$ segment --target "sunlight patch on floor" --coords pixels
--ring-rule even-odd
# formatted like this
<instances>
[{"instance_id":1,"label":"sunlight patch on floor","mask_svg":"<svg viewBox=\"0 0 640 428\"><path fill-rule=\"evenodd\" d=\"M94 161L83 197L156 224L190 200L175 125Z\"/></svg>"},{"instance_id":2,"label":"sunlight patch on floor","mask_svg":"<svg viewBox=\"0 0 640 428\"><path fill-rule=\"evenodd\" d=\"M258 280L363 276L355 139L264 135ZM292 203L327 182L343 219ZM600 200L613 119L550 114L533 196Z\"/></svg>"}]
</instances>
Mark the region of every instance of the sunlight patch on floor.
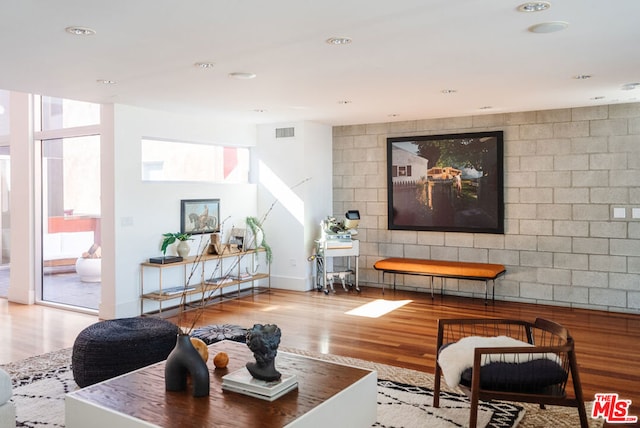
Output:
<instances>
[{"instance_id":1,"label":"sunlight patch on floor","mask_svg":"<svg viewBox=\"0 0 640 428\"><path fill-rule=\"evenodd\" d=\"M391 301L382 299L378 299L349 311L345 313L348 315L360 316L372 318L378 318L413 301L411 300L407 300Z\"/></svg>"}]
</instances>

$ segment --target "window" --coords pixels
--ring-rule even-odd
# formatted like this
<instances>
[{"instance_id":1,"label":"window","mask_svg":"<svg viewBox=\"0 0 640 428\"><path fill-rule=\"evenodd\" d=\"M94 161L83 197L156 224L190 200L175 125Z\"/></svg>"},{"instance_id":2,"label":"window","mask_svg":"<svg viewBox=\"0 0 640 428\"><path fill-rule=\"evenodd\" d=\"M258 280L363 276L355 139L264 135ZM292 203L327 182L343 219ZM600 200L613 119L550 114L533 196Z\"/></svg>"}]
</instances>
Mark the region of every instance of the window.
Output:
<instances>
[{"instance_id":1,"label":"window","mask_svg":"<svg viewBox=\"0 0 640 428\"><path fill-rule=\"evenodd\" d=\"M36 129L36 131L46 131L85 126L96 125L100 124L100 105L91 103L73 100L42 96L41 99L41 109L36 109L36 113L41 112L41 117L35 119L35 127L41 126L41 129Z\"/></svg>"},{"instance_id":2,"label":"window","mask_svg":"<svg viewBox=\"0 0 640 428\"><path fill-rule=\"evenodd\" d=\"M141 143L142 181L177 181L231 183L248 183L249 177L250 149L245 147L235 147L149 139L143 139Z\"/></svg>"}]
</instances>

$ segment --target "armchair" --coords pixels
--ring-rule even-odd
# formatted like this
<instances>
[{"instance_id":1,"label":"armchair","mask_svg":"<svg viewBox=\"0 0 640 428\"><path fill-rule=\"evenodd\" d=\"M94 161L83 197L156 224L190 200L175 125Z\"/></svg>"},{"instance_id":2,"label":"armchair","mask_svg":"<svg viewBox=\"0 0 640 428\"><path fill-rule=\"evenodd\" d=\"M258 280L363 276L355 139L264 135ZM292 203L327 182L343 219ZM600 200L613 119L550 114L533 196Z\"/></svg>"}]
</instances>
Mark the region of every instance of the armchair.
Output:
<instances>
[{"instance_id":1,"label":"armchair","mask_svg":"<svg viewBox=\"0 0 640 428\"><path fill-rule=\"evenodd\" d=\"M582 428L587 428L588 424L574 347L574 342L566 328L554 322L538 318L533 323L519 320L495 319L438 319L437 353L434 386L434 407L438 407L442 375L450 387L460 387L470 398L471 404L469 427L476 427L479 400L495 400L539 403L542 409L544 404L577 407ZM568 384L572 385L574 396L568 397L565 390Z\"/></svg>"}]
</instances>

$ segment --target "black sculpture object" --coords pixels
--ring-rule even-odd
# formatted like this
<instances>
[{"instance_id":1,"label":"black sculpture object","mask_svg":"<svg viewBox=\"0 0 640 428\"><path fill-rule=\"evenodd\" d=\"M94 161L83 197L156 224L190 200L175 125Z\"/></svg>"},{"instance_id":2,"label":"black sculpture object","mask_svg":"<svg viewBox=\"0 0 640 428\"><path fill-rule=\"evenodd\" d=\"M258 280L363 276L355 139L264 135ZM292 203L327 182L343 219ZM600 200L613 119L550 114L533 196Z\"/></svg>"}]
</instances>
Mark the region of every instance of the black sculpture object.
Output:
<instances>
[{"instance_id":1,"label":"black sculpture object","mask_svg":"<svg viewBox=\"0 0 640 428\"><path fill-rule=\"evenodd\" d=\"M263 324L255 324L252 329L248 331L246 338L247 345L254 355L256 362L250 362L246 364L246 368L254 378L265 381L278 381L281 377L281 373L276 370L275 365L275 359L281 336L281 330L274 324L261 325Z\"/></svg>"},{"instance_id":2,"label":"black sculpture object","mask_svg":"<svg viewBox=\"0 0 640 428\"><path fill-rule=\"evenodd\" d=\"M165 366L165 385L167 391L181 391L187 389L187 380L189 374L192 382L193 391L192 396L197 397L208 396L210 391L209 376L209 371L206 363L192 344L189 335L183 334L178 334L177 339L176 346L167 358Z\"/></svg>"}]
</instances>

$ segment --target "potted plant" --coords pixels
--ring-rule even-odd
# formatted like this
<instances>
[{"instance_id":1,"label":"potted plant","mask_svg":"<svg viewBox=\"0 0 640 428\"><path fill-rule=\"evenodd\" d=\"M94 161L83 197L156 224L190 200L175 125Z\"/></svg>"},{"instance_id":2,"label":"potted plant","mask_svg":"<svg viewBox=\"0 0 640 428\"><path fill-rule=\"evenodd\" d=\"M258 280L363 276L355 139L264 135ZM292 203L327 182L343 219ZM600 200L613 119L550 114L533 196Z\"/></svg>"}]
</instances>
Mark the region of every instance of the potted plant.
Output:
<instances>
[{"instance_id":1,"label":"potted plant","mask_svg":"<svg viewBox=\"0 0 640 428\"><path fill-rule=\"evenodd\" d=\"M246 223L251 233L247 240L249 242L245 243L245 249L252 249L262 247L266 250L266 259L269 264L272 262L272 249L266 241L264 237L264 231L260 222L258 218L250 216L246 218Z\"/></svg>"},{"instance_id":2,"label":"potted plant","mask_svg":"<svg viewBox=\"0 0 640 428\"><path fill-rule=\"evenodd\" d=\"M164 233L163 236L163 241L161 246L161 250L164 256L166 256L166 251L169 245L170 245L177 241L180 241L177 250L179 256L184 258L187 257L190 251L190 248L187 241L192 240L190 233Z\"/></svg>"}]
</instances>

